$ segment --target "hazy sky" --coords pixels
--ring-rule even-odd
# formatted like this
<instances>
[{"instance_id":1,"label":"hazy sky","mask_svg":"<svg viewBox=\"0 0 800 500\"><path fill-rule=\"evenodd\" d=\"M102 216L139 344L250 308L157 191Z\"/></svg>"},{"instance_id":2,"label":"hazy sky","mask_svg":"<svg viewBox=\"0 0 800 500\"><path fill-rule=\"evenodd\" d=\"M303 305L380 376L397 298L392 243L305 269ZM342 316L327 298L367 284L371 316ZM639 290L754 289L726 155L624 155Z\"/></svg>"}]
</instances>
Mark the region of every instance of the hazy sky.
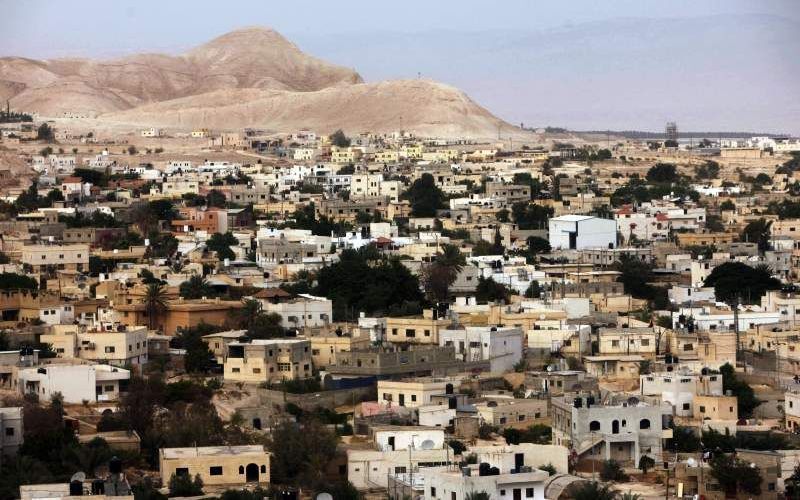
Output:
<instances>
[{"instance_id":1,"label":"hazy sky","mask_svg":"<svg viewBox=\"0 0 800 500\"><path fill-rule=\"evenodd\" d=\"M305 1L238 1L106 0L86 1L0 0L0 54L40 58L74 56L111 57L134 52L179 52L233 29L255 25L273 27L309 53L358 70L368 82L386 78L414 78L418 72L464 89L475 100L503 118L516 123L604 129L660 129L665 120L677 120L681 129L775 130L800 134L800 35L796 35L800 12L798 0L592 0L548 1L406 0L398 3L373 0ZM658 59L667 54L667 62L648 60L647 53ZM701 87L712 78L714 89ZM757 71L747 65L757 59ZM689 46L678 46L685 37Z\"/></svg>"}]
</instances>

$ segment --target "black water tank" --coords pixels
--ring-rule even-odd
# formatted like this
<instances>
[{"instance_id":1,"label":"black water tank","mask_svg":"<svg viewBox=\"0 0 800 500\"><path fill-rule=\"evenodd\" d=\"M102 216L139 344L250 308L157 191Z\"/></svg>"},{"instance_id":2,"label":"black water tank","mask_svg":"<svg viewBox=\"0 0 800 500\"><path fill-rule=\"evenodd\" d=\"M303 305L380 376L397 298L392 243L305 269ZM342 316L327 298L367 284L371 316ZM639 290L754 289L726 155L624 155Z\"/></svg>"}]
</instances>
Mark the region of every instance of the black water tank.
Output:
<instances>
[{"instance_id":1,"label":"black water tank","mask_svg":"<svg viewBox=\"0 0 800 500\"><path fill-rule=\"evenodd\" d=\"M94 479L92 482L91 489L92 495L105 495L105 481L101 479Z\"/></svg>"},{"instance_id":2,"label":"black water tank","mask_svg":"<svg viewBox=\"0 0 800 500\"><path fill-rule=\"evenodd\" d=\"M486 476L491 475L491 468L490 464L486 463L481 463L478 468L479 476Z\"/></svg>"},{"instance_id":3,"label":"black water tank","mask_svg":"<svg viewBox=\"0 0 800 500\"><path fill-rule=\"evenodd\" d=\"M109 472L112 474L118 474L122 473L122 461L118 457L114 456L109 460Z\"/></svg>"},{"instance_id":4,"label":"black water tank","mask_svg":"<svg viewBox=\"0 0 800 500\"><path fill-rule=\"evenodd\" d=\"M453 384L449 383L445 385L445 394L452 394L454 393L454 389Z\"/></svg>"},{"instance_id":5,"label":"black water tank","mask_svg":"<svg viewBox=\"0 0 800 500\"><path fill-rule=\"evenodd\" d=\"M588 408L595 404L595 397L593 396L588 396L586 399L586 404L587 408Z\"/></svg>"},{"instance_id":6,"label":"black water tank","mask_svg":"<svg viewBox=\"0 0 800 500\"><path fill-rule=\"evenodd\" d=\"M70 496L83 496L83 483L80 481L74 480L69 483L69 492Z\"/></svg>"},{"instance_id":7,"label":"black water tank","mask_svg":"<svg viewBox=\"0 0 800 500\"><path fill-rule=\"evenodd\" d=\"M491 467L490 474L490 475L495 476L500 474L500 472L498 467Z\"/></svg>"}]
</instances>

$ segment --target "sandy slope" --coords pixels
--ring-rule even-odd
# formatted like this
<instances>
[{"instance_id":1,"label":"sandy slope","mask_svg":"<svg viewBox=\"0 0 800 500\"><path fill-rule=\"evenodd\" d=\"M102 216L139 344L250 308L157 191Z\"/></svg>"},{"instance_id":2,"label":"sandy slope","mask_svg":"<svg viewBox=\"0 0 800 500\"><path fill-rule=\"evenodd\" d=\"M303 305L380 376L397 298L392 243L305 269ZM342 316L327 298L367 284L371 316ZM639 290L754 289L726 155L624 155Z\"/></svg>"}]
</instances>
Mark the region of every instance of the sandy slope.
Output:
<instances>
[{"instance_id":1,"label":"sandy slope","mask_svg":"<svg viewBox=\"0 0 800 500\"><path fill-rule=\"evenodd\" d=\"M17 110L38 112L42 117L63 117L66 113L90 115L98 127L115 130L154 126L171 129L189 130L202 127L218 130L232 130L251 127L286 133L303 127L326 133L341 127L349 133L365 131L387 132L401 129L431 136L486 138L527 134L497 119L456 88L426 80L392 81L364 84L356 71L327 63L306 54L275 31L261 28L248 28L223 35L180 56L141 54L109 61L70 59L39 61L17 58L0 58L0 94L11 99L11 106Z\"/></svg>"}]
</instances>

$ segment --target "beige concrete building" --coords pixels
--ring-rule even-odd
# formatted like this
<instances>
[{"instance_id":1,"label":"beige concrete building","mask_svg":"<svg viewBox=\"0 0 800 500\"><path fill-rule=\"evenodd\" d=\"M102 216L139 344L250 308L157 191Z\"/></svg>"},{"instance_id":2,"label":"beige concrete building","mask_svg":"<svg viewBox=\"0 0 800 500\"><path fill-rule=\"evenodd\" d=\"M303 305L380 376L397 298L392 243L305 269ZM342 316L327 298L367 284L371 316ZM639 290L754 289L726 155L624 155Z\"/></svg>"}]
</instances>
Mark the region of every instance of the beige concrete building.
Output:
<instances>
[{"instance_id":1,"label":"beige concrete building","mask_svg":"<svg viewBox=\"0 0 800 500\"><path fill-rule=\"evenodd\" d=\"M386 334L387 340L391 342L404 343L430 344L439 345L439 330L447 327L451 322L446 319L435 319L434 314L432 310L424 310L422 316L400 317L390 317L386 318Z\"/></svg>"},{"instance_id":2,"label":"beige concrete building","mask_svg":"<svg viewBox=\"0 0 800 500\"><path fill-rule=\"evenodd\" d=\"M548 404L546 399L539 399L495 398L475 405L482 421L490 425L505 427L526 427L540 423L544 423L548 416Z\"/></svg>"},{"instance_id":3,"label":"beige concrete building","mask_svg":"<svg viewBox=\"0 0 800 500\"><path fill-rule=\"evenodd\" d=\"M240 342L232 342L228 344L228 353L224 363L224 377L226 381L230 381L250 383L272 383L284 380L292 380L308 378L313 374L312 368L311 345L309 339L297 338L283 338L281 339L257 339L248 343Z\"/></svg>"},{"instance_id":4,"label":"beige concrete building","mask_svg":"<svg viewBox=\"0 0 800 500\"><path fill-rule=\"evenodd\" d=\"M379 380L377 384L378 399L386 404L396 405L413 408L431 403L431 399L434 395L443 394L449 391L452 393L452 389L458 383L454 380L448 379L420 378L396 381L390 380Z\"/></svg>"},{"instance_id":5,"label":"beige concrete building","mask_svg":"<svg viewBox=\"0 0 800 500\"><path fill-rule=\"evenodd\" d=\"M26 245L22 247L21 263L35 273L44 272L50 270L74 270L81 271L88 269L89 255L89 246L82 244L76 244L72 245Z\"/></svg>"},{"instance_id":6,"label":"beige concrete building","mask_svg":"<svg viewBox=\"0 0 800 500\"><path fill-rule=\"evenodd\" d=\"M58 357L68 359L77 358L120 367L145 364L148 359L147 327L141 326L129 326L121 325L98 325L90 328L80 325L54 325L50 327L50 333L41 335L40 341L45 344L50 344Z\"/></svg>"},{"instance_id":7,"label":"beige concrete building","mask_svg":"<svg viewBox=\"0 0 800 500\"><path fill-rule=\"evenodd\" d=\"M349 352L355 350L365 349L370 346L371 342L368 336L359 336L328 334L316 335L307 337L311 344L311 349L313 364L316 369L321 369L336 363L336 353Z\"/></svg>"},{"instance_id":8,"label":"beige concrete building","mask_svg":"<svg viewBox=\"0 0 800 500\"><path fill-rule=\"evenodd\" d=\"M270 454L264 450L263 446L255 445L245 445L241 446L222 446L179 448L168 448L159 450L159 469L163 483L167 483L173 474L177 476L186 475L193 477L198 474L205 485L211 486L224 485L243 485L248 483L269 484L270 480Z\"/></svg>"}]
</instances>

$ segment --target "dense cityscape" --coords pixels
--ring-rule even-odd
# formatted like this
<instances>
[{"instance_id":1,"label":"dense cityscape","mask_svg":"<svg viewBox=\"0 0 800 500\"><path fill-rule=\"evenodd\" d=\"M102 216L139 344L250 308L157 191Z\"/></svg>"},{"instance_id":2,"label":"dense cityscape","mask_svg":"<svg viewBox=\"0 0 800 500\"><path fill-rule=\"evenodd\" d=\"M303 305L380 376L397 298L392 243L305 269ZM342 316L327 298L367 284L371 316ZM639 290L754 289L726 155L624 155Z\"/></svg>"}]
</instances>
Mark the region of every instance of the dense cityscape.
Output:
<instances>
[{"instance_id":1,"label":"dense cityscape","mask_svg":"<svg viewBox=\"0 0 800 500\"><path fill-rule=\"evenodd\" d=\"M771 499L800 497L800 289L800 138L775 132L685 132L677 117L648 132L577 132L556 124L511 124L496 117L457 89L424 78L366 83L357 72L309 56L271 29L247 28L222 35L181 55L142 54L111 60L0 58L0 459L0 499L109 499L520 500Z\"/></svg>"}]
</instances>

